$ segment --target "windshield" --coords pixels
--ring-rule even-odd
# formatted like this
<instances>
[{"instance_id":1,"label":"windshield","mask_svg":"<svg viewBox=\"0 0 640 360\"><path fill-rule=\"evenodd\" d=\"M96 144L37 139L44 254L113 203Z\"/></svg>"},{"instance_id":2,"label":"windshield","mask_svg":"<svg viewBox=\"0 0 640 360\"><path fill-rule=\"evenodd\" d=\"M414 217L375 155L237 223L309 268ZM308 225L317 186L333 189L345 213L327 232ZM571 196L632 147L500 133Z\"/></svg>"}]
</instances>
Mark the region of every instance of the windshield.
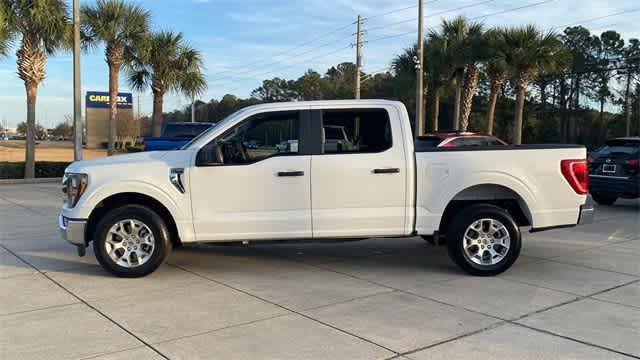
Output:
<instances>
[{"instance_id":1,"label":"windshield","mask_svg":"<svg viewBox=\"0 0 640 360\"><path fill-rule=\"evenodd\" d=\"M607 141L606 145L597 151L597 155L605 155L605 156L613 154L624 154L631 155L640 152L640 141L627 140L621 139Z\"/></svg>"},{"instance_id":2,"label":"windshield","mask_svg":"<svg viewBox=\"0 0 640 360\"><path fill-rule=\"evenodd\" d=\"M218 124L222 123L224 120L223 118L223 121L218 122L213 125L208 127L206 130L201 132L180 148L178 149L183 150L185 150L186 149L199 139L204 136L210 131L218 126Z\"/></svg>"},{"instance_id":3,"label":"windshield","mask_svg":"<svg viewBox=\"0 0 640 360\"><path fill-rule=\"evenodd\" d=\"M252 105L247 107L243 108L232 113L228 115L221 120L217 122L212 126L208 130L201 133L192 139L190 141L180 148L180 150L184 150L190 147L200 139L206 136L219 126L226 124L228 121L232 121L232 119L239 116L243 116L247 111L251 111Z\"/></svg>"}]
</instances>

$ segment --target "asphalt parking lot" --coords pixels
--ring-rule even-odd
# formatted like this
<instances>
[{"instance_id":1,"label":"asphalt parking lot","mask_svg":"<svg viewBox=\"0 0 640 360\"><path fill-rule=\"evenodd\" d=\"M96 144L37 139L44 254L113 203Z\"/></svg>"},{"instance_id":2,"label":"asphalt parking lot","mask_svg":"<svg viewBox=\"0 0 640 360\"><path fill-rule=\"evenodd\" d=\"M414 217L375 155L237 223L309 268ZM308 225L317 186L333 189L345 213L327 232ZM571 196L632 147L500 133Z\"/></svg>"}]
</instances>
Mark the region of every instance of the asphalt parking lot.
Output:
<instances>
[{"instance_id":1,"label":"asphalt parking lot","mask_svg":"<svg viewBox=\"0 0 640 360\"><path fill-rule=\"evenodd\" d=\"M277 244L242 246L190 246L174 251L158 272L141 279L119 279L106 274L98 265L90 250L85 258L76 257L74 248L58 238L57 215L61 202L60 184L0 185L0 358L5 359L332 359L613 359L640 358L640 201L620 201L612 207L598 207L594 225L525 235L521 259L506 273L489 279L464 275L449 261L444 248L431 246L420 239L374 239L349 243Z\"/></svg>"}]
</instances>

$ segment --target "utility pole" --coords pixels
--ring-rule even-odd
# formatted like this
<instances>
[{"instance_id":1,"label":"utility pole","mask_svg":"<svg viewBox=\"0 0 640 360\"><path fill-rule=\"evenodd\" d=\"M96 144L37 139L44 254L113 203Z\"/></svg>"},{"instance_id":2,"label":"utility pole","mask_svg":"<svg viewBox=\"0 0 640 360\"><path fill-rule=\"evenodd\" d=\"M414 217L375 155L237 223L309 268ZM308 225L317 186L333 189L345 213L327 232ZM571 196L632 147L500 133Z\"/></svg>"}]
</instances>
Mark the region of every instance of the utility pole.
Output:
<instances>
[{"instance_id":1,"label":"utility pole","mask_svg":"<svg viewBox=\"0 0 640 360\"><path fill-rule=\"evenodd\" d=\"M625 107L626 129L626 135L628 138L631 134L631 89L632 71L629 67L627 70L627 78L625 98Z\"/></svg>"},{"instance_id":2,"label":"utility pole","mask_svg":"<svg viewBox=\"0 0 640 360\"><path fill-rule=\"evenodd\" d=\"M356 44L356 63L355 86L355 99L360 99L360 88L361 80L360 73L361 75L362 57L361 49L362 47L362 17L358 14L357 21Z\"/></svg>"},{"instance_id":3,"label":"utility pole","mask_svg":"<svg viewBox=\"0 0 640 360\"><path fill-rule=\"evenodd\" d=\"M414 135L416 138L424 134L424 86L423 81L424 77L423 72L423 65L424 35L423 12L423 0L418 0L418 41L417 46L416 71L417 80L416 97L416 107L415 124Z\"/></svg>"},{"instance_id":4,"label":"utility pole","mask_svg":"<svg viewBox=\"0 0 640 360\"><path fill-rule=\"evenodd\" d=\"M80 3L79 5L80 0L73 0L73 34L74 38L73 51L73 74L74 96L74 118L73 125L74 161L82 160L82 145L83 133L81 99L81 84L80 61Z\"/></svg>"}]
</instances>

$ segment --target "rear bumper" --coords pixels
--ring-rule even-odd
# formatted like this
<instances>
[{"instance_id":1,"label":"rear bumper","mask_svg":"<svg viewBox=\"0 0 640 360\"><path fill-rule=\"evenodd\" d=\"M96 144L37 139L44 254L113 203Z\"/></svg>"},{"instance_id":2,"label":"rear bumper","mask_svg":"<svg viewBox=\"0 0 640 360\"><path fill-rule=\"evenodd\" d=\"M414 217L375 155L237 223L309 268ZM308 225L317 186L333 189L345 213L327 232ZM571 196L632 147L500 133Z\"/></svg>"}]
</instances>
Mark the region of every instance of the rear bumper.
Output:
<instances>
[{"instance_id":1,"label":"rear bumper","mask_svg":"<svg viewBox=\"0 0 640 360\"><path fill-rule=\"evenodd\" d=\"M62 238L75 246L84 247L86 246L85 237L85 230L87 222L86 220L71 219L65 218L61 213L59 216L59 230Z\"/></svg>"},{"instance_id":2,"label":"rear bumper","mask_svg":"<svg viewBox=\"0 0 640 360\"><path fill-rule=\"evenodd\" d=\"M589 175L589 188L591 193L597 193L614 194L619 196L622 195L634 197L640 196L640 179L636 177L619 177L596 175Z\"/></svg>"},{"instance_id":3,"label":"rear bumper","mask_svg":"<svg viewBox=\"0 0 640 360\"><path fill-rule=\"evenodd\" d=\"M591 224L593 222L595 214L595 209L593 205L584 204L580 206L577 223L561 225L557 225L545 227L531 228L529 231L532 233L556 229L575 227L577 225Z\"/></svg>"}]
</instances>

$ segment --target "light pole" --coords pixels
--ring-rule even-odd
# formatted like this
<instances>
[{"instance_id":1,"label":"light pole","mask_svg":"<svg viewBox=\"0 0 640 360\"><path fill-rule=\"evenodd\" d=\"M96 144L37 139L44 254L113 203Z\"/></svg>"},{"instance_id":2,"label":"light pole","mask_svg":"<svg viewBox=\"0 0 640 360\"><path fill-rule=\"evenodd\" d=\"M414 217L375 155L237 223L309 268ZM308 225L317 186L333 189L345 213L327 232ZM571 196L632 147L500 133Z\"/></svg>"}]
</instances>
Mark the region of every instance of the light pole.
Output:
<instances>
[{"instance_id":1,"label":"light pole","mask_svg":"<svg viewBox=\"0 0 640 360\"><path fill-rule=\"evenodd\" d=\"M191 122L194 123L195 121L195 97L192 97L191 106Z\"/></svg>"},{"instance_id":2,"label":"light pole","mask_svg":"<svg viewBox=\"0 0 640 360\"><path fill-rule=\"evenodd\" d=\"M414 135L416 138L424 134L424 86L423 81L424 77L423 72L424 65L423 63L424 37L423 30L424 32L423 15L423 0L418 0L418 39L417 48L416 71L417 80L416 95L416 109Z\"/></svg>"},{"instance_id":3,"label":"light pole","mask_svg":"<svg viewBox=\"0 0 640 360\"><path fill-rule=\"evenodd\" d=\"M81 49L80 42L80 7L79 0L73 0L73 36L74 40L73 47L73 75L74 97L73 144L74 142L74 161L82 160L82 144L83 134L81 98L81 85L80 62L80 53Z\"/></svg>"}]
</instances>

